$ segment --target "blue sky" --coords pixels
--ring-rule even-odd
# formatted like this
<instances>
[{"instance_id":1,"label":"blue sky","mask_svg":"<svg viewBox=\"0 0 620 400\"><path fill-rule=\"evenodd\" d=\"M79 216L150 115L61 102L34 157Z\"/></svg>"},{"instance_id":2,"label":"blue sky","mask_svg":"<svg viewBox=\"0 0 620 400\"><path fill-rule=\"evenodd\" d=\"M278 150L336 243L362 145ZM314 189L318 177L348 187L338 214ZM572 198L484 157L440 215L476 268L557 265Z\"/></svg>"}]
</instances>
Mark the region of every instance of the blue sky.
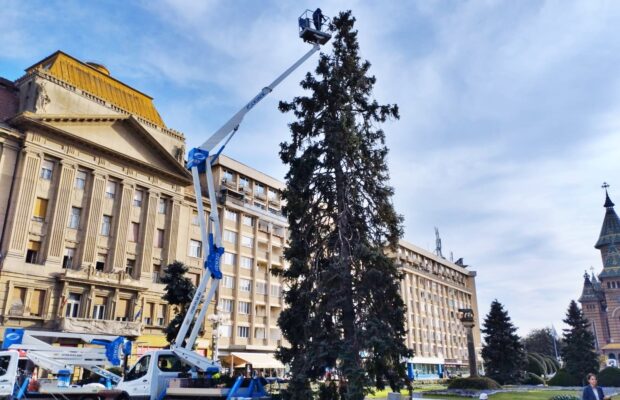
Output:
<instances>
[{"instance_id":1,"label":"blue sky","mask_svg":"<svg viewBox=\"0 0 620 400\"><path fill-rule=\"evenodd\" d=\"M296 19L304 9L320 6L328 16L350 8L356 17L362 56L370 61L377 80L375 95L380 102L399 104L402 119L385 124L392 184L396 189L395 206L405 218L405 239L429 250L434 247L434 226L439 226L445 253L461 257L476 270L480 311L485 315L493 298L503 302L522 334L553 323L559 329L569 301L580 296L584 269L601 269L600 255L594 248L604 214L602 182L609 181L611 197L620 204L620 73L620 3L609 1L410 1L406 2L336 1L310 2L189 0L143 1L0 1L3 25L0 35L0 76L16 80L26 67L59 49L81 59L106 64L113 76L152 96L167 125L186 134L189 148L202 142L253 96L309 48L297 38ZM286 125L293 117L277 112L277 102L300 94L299 80L316 65L316 55L249 114L226 154L280 179L286 173L278 158L279 143L289 138Z\"/></svg>"}]
</instances>

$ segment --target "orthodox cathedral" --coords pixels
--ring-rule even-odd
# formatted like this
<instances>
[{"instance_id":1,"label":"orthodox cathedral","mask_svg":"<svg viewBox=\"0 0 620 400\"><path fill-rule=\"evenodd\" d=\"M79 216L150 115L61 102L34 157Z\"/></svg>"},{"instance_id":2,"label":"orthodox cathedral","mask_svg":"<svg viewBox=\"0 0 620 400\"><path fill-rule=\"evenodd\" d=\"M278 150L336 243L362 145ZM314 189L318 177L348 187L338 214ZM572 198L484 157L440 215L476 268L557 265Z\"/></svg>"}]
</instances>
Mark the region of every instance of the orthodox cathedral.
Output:
<instances>
[{"instance_id":1,"label":"orthodox cathedral","mask_svg":"<svg viewBox=\"0 0 620 400\"><path fill-rule=\"evenodd\" d=\"M620 220L614 209L614 205L607 192L608 185L604 184L606 195L604 206L606 210L599 238L594 247L601 252L603 270L598 276L585 274L583 291L579 300L582 305L584 315L590 322L595 338L595 346L598 352L605 357L607 365L618 366L618 360L620 356Z\"/></svg>"}]
</instances>

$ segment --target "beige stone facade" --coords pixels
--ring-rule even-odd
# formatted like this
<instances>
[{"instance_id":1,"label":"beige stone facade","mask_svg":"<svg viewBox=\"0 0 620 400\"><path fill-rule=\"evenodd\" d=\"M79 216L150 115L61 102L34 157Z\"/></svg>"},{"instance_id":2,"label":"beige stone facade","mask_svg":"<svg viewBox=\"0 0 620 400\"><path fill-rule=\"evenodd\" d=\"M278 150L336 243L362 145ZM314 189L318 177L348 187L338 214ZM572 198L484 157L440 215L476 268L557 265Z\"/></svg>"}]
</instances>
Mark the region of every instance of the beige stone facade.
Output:
<instances>
[{"instance_id":1,"label":"beige stone facade","mask_svg":"<svg viewBox=\"0 0 620 400\"><path fill-rule=\"evenodd\" d=\"M177 259L189 266L189 277L197 284L203 273L198 215L190 176L184 167L185 141L182 134L166 127L149 97L112 78L104 67L86 64L59 51L31 67L17 82L0 81L0 244L0 316L2 327L80 331L93 330L136 337L136 353L167 345L162 330L175 315L162 298L164 287L159 281L166 265ZM224 275L209 313L221 315L219 347L224 366L244 364L244 354L271 354L283 341L276 322L284 304L280 279L269 272L272 267L285 267L283 256L287 234L287 223L281 212L281 182L237 161L221 155L214 169L225 252L221 266ZM464 332L456 316L457 308L470 307L477 313L474 273L403 241L396 257L406 275L401 288L407 307L408 345L417 352L416 362L425 365L466 365ZM212 323L206 320L197 351L211 353Z\"/></svg>"},{"instance_id":2,"label":"beige stone facade","mask_svg":"<svg viewBox=\"0 0 620 400\"><path fill-rule=\"evenodd\" d=\"M404 278L401 282L401 294L407 307L406 322L408 333L406 341L407 346L415 352L414 363L418 374L424 378L432 378L442 370L452 374L468 372L468 361L466 332L459 318L459 309L468 308L474 311L475 318L479 319L475 281L476 272L456 264L405 241L401 241L396 257L397 262L404 273ZM480 354L481 342L479 325L477 321L473 331L476 351Z\"/></svg>"}]
</instances>

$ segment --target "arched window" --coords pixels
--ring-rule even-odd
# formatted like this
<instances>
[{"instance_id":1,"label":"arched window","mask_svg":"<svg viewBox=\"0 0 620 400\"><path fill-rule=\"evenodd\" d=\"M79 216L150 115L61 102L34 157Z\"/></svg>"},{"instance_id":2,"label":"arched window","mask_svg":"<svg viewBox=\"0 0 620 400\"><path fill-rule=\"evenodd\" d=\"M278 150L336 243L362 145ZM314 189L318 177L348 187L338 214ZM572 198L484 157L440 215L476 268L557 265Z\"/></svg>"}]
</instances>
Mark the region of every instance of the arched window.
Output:
<instances>
[{"instance_id":1,"label":"arched window","mask_svg":"<svg viewBox=\"0 0 620 400\"><path fill-rule=\"evenodd\" d=\"M611 353L608 355L608 359L614 359L614 360L616 359L616 355L613 353Z\"/></svg>"}]
</instances>

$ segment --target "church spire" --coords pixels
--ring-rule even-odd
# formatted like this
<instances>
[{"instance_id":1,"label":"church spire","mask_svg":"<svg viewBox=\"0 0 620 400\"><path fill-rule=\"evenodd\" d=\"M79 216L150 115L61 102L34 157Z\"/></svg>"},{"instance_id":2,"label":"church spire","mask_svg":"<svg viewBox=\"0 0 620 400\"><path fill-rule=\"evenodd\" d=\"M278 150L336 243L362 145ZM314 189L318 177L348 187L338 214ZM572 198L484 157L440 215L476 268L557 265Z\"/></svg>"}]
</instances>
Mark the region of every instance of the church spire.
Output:
<instances>
[{"instance_id":1,"label":"church spire","mask_svg":"<svg viewBox=\"0 0 620 400\"><path fill-rule=\"evenodd\" d=\"M606 196L604 206L606 210L599 238L595 246L601 253L603 264L603 271L599 277L620 277L620 220L614 209L614 204L609 197L608 190L609 185L605 182L602 187L605 191Z\"/></svg>"}]
</instances>

